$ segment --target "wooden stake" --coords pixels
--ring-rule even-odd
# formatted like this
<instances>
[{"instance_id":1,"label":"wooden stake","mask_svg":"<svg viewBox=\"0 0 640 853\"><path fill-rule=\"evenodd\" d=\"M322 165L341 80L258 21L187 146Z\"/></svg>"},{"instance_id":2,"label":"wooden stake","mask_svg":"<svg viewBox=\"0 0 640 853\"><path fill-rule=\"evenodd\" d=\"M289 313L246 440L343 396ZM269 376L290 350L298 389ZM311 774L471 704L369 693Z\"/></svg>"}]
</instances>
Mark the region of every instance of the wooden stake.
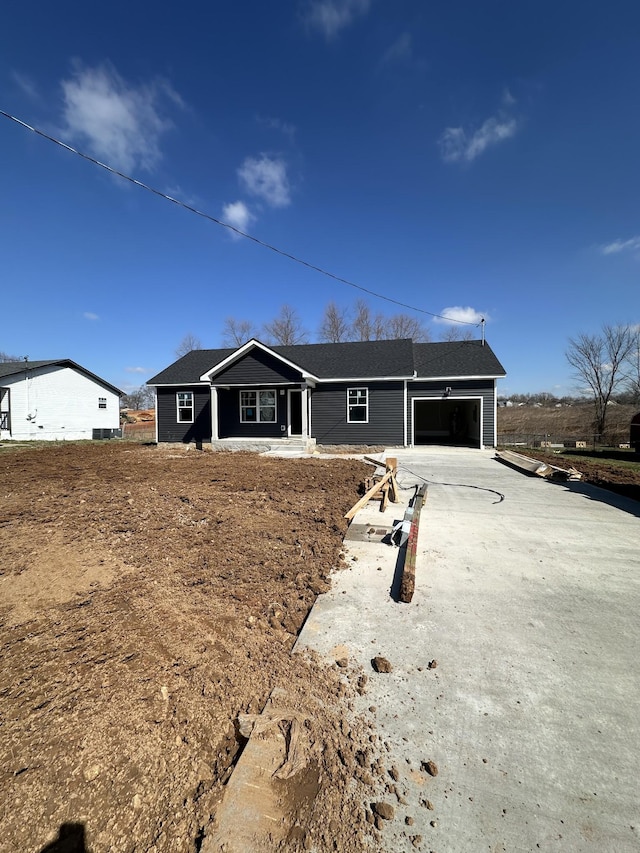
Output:
<instances>
[{"instance_id":1,"label":"wooden stake","mask_svg":"<svg viewBox=\"0 0 640 853\"><path fill-rule=\"evenodd\" d=\"M393 471L388 471L382 478L382 479L366 492L364 496L358 500L344 516L346 519L351 520L360 509L365 506L374 495L378 493L389 480L393 474Z\"/></svg>"}]
</instances>

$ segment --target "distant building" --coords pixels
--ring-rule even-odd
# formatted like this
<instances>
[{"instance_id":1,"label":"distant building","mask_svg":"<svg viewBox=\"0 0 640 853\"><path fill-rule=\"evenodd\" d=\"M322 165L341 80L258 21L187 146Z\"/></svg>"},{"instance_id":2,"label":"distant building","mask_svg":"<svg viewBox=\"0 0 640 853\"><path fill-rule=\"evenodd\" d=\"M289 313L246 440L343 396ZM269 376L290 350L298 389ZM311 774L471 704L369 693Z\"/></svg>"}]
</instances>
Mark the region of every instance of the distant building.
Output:
<instances>
[{"instance_id":1,"label":"distant building","mask_svg":"<svg viewBox=\"0 0 640 853\"><path fill-rule=\"evenodd\" d=\"M110 437L119 434L119 402L122 392L112 385L69 359L62 360L30 361L0 363L0 440L75 440Z\"/></svg>"}]
</instances>

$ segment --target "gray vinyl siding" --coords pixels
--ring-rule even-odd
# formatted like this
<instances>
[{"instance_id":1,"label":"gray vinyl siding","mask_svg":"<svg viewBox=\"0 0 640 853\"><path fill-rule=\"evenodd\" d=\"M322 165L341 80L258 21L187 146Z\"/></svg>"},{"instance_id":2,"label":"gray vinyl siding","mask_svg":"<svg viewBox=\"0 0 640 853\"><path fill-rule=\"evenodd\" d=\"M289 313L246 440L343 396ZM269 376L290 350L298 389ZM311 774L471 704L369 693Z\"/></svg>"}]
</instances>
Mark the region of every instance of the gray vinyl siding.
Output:
<instances>
[{"instance_id":1,"label":"gray vinyl siding","mask_svg":"<svg viewBox=\"0 0 640 853\"><path fill-rule=\"evenodd\" d=\"M413 399L424 397L442 398L447 387L451 387L451 393L448 399L453 400L457 397L482 397L482 420L483 431L482 442L485 447L494 447L495 412L494 401L494 380L488 379L486 380L441 380L433 381L423 380L408 382L407 416L408 420L408 439L410 444L412 440L412 423Z\"/></svg>"},{"instance_id":2,"label":"gray vinyl siding","mask_svg":"<svg viewBox=\"0 0 640 853\"><path fill-rule=\"evenodd\" d=\"M300 383L302 379L301 371L297 371L260 349L256 348L221 372L214 375L213 380L214 385L270 385L291 382Z\"/></svg>"},{"instance_id":3,"label":"gray vinyl siding","mask_svg":"<svg viewBox=\"0 0 640 853\"><path fill-rule=\"evenodd\" d=\"M403 403L403 381L377 382L354 382L346 383L328 383L317 386L311 393L311 420L312 436L321 444L356 444L397 446L404 444ZM369 414L368 423L347 423L347 388L365 388L369 389Z\"/></svg>"},{"instance_id":4,"label":"gray vinyl siding","mask_svg":"<svg viewBox=\"0 0 640 853\"><path fill-rule=\"evenodd\" d=\"M212 436L211 419L211 391L209 386L192 386L186 385L181 387L157 388L158 442L181 442L186 443L202 441L210 441ZM194 395L194 423L182 423L177 421L177 392L191 391Z\"/></svg>"}]
</instances>

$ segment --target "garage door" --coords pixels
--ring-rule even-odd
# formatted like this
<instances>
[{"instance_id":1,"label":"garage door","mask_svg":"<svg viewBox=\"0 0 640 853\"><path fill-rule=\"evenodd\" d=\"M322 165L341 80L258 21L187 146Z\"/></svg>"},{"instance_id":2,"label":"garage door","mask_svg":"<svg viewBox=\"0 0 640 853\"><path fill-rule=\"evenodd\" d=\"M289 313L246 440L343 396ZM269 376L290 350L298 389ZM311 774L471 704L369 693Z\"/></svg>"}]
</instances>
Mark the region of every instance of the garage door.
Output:
<instances>
[{"instance_id":1,"label":"garage door","mask_svg":"<svg viewBox=\"0 0 640 853\"><path fill-rule=\"evenodd\" d=\"M433 444L481 447L481 398L438 398L436 399L413 399L413 445Z\"/></svg>"}]
</instances>

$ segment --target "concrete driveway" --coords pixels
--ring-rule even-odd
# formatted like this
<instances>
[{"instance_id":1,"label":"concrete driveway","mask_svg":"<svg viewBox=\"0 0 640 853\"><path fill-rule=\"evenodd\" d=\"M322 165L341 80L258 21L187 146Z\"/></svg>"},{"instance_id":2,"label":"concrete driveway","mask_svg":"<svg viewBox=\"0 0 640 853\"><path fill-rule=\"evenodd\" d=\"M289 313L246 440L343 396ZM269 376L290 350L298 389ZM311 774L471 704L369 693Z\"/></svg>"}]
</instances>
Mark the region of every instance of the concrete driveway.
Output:
<instances>
[{"instance_id":1,"label":"concrete driveway","mask_svg":"<svg viewBox=\"0 0 640 853\"><path fill-rule=\"evenodd\" d=\"M368 692L358 700L358 710L373 717L382 740L386 766L398 779L384 798L396 808L382 835L384 851L595 851L640 851L640 504L579 483L557 484L525 476L496 461L492 451L430 448L388 452L399 459L401 484L430 483L420 531L415 595L411 604L396 603L390 595L398 550L379 542L348 542L348 568L336 577L332 591L317 600L298 642L329 656L345 653L369 674ZM404 508L391 505L384 515L372 503L355 517L354 525L390 526ZM390 674L373 673L370 661L376 654L386 657L394 668ZM422 764L434 761L439 773L431 777Z\"/></svg>"}]
</instances>

